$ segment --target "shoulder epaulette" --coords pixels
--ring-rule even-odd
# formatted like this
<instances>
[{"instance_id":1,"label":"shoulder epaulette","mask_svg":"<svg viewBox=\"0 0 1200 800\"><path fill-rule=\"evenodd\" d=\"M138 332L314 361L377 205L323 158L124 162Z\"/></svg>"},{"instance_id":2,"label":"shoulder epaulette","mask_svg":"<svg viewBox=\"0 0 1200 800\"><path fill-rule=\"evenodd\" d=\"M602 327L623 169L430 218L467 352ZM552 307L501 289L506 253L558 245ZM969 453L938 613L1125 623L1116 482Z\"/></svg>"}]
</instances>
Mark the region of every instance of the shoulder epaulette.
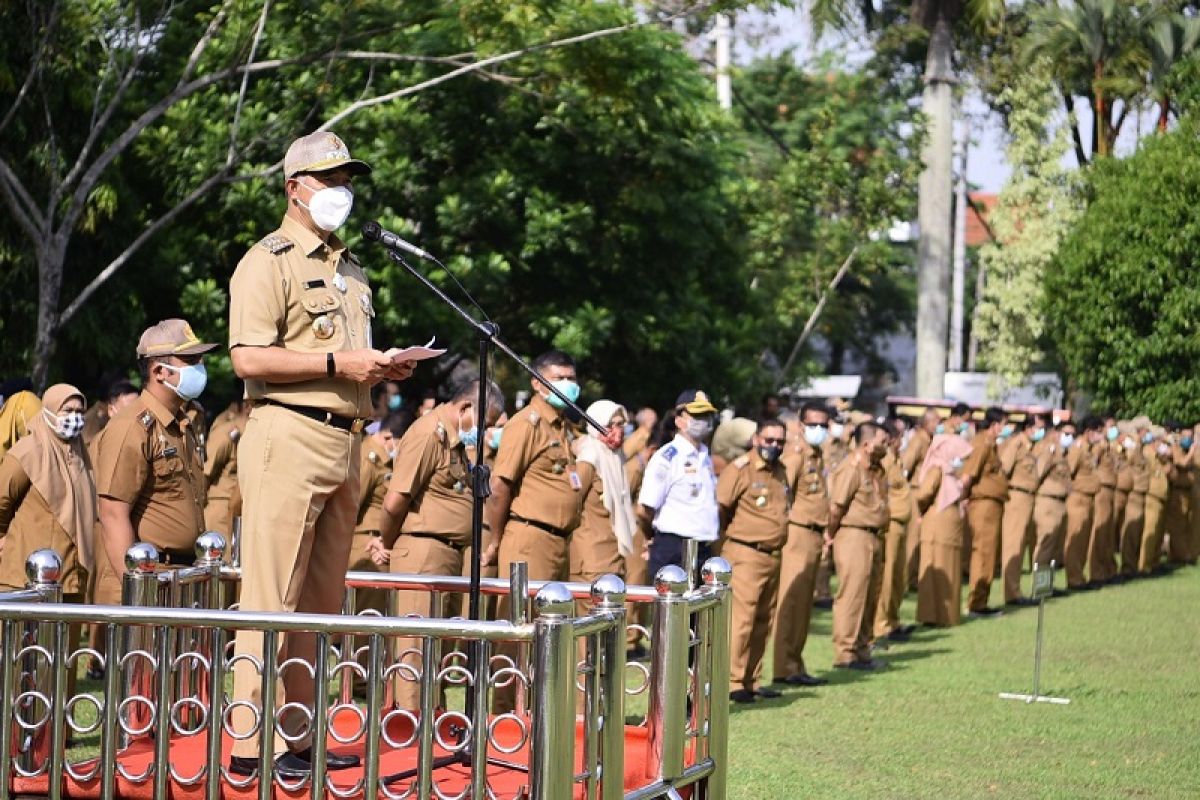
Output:
<instances>
[{"instance_id":1,"label":"shoulder epaulette","mask_svg":"<svg viewBox=\"0 0 1200 800\"><path fill-rule=\"evenodd\" d=\"M444 424L440 422L436 424L435 434L436 438L444 445L447 441L447 432Z\"/></svg>"},{"instance_id":2,"label":"shoulder epaulette","mask_svg":"<svg viewBox=\"0 0 1200 800\"><path fill-rule=\"evenodd\" d=\"M236 442L240 435L239 429L235 428L230 429L229 436L232 441Z\"/></svg>"},{"instance_id":3,"label":"shoulder epaulette","mask_svg":"<svg viewBox=\"0 0 1200 800\"><path fill-rule=\"evenodd\" d=\"M138 421L142 426L148 430L153 426L154 418L152 413L148 410L146 410L138 417Z\"/></svg>"},{"instance_id":4,"label":"shoulder epaulette","mask_svg":"<svg viewBox=\"0 0 1200 800\"><path fill-rule=\"evenodd\" d=\"M537 425L541 418L537 411L531 411L529 415L530 424Z\"/></svg>"},{"instance_id":5,"label":"shoulder epaulette","mask_svg":"<svg viewBox=\"0 0 1200 800\"><path fill-rule=\"evenodd\" d=\"M276 255L283 253L294 247L294 243L285 236L279 233L272 233L260 240L257 245Z\"/></svg>"},{"instance_id":6,"label":"shoulder epaulette","mask_svg":"<svg viewBox=\"0 0 1200 800\"><path fill-rule=\"evenodd\" d=\"M378 462L379 458L378 454L374 451L370 451L367 456L368 460L373 464Z\"/></svg>"},{"instance_id":7,"label":"shoulder epaulette","mask_svg":"<svg viewBox=\"0 0 1200 800\"><path fill-rule=\"evenodd\" d=\"M672 461L678 453L677 448L673 445L669 445L661 451L665 460Z\"/></svg>"},{"instance_id":8,"label":"shoulder epaulette","mask_svg":"<svg viewBox=\"0 0 1200 800\"><path fill-rule=\"evenodd\" d=\"M733 466L740 470L747 466L749 464L750 460L748 455L743 455L736 459L732 462Z\"/></svg>"}]
</instances>

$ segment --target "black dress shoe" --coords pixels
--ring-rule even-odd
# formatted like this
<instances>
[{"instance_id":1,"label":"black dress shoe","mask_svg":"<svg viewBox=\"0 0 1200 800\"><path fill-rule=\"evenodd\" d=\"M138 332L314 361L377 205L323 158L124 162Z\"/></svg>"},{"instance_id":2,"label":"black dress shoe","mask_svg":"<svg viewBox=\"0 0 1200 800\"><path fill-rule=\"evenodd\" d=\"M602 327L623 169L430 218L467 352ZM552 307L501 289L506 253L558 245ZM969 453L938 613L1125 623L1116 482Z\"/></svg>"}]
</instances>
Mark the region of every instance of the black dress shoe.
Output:
<instances>
[{"instance_id":1,"label":"black dress shoe","mask_svg":"<svg viewBox=\"0 0 1200 800\"><path fill-rule=\"evenodd\" d=\"M825 599L814 600L813 607L826 610L832 609L833 605L833 598L827 598Z\"/></svg>"},{"instance_id":2,"label":"black dress shoe","mask_svg":"<svg viewBox=\"0 0 1200 800\"><path fill-rule=\"evenodd\" d=\"M887 663L874 659L858 660L850 662L833 665L837 669L848 669L862 671L877 671L885 668Z\"/></svg>"},{"instance_id":3,"label":"black dress shoe","mask_svg":"<svg viewBox=\"0 0 1200 800\"><path fill-rule=\"evenodd\" d=\"M103 680L105 675L104 669L97 665L88 666L86 673L86 679L98 681Z\"/></svg>"},{"instance_id":4,"label":"black dress shoe","mask_svg":"<svg viewBox=\"0 0 1200 800\"><path fill-rule=\"evenodd\" d=\"M885 638L892 642L899 643L904 643L910 641L911 636L908 632L907 634L902 628L898 627L887 633Z\"/></svg>"},{"instance_id":5,"label":"black dress shoe","mask_svg":"<svg viewBox=\"0 0 1200 800\"><path fill-rule=\"evenodd\" d=\"M1040 601L1025 597L1020 597L1005 603L1006 607L1018 608L1023 607L1033 607L1038 605Z\"/></svg>"},{"instance_id":6,"label":"black dress shoe","mask_svg":"<svg viewBox=\"0 0 1200 800\"><path fill-rule=\"evenodd\" d=\"M274 772L285 779L297 779L307 777L311 772L311 747L302 751L284 753L275 759ZM232 756L230 760L229 772L242 776L254 775L258 767L258 758ZM326 760L326 770L335 771L353 768L359 766L361 762L358 756L350 756L327 753Z\"/></svg>"},{"instance_id":7,"label":"black dress shoe","mask_svg":"<svg viewBox=\"0 0 1200 800\"><path fill-rule=\"evenodd\" d=\"M1062 589L1058 588L1054 588L1052 591L1051 596L1055 598L1060 598L1069 596L1070 592L1069 590Z\"/></svg>"},{"instance_id":8,"label":"black dress shoe","mask_svg":"<svg viewBox=\"0 0 1200 800\"><path fill-rule=\"evenodd\" d=\"M756 690L754 694L758 697L766 699L774 699L782 697L782 693L772 689L763 687Z\"/></svg>"},{"instance_id":9,"label":"black dress shoe","mask_svg":"<svg viewBox=\"0 0 1200 800\"><path fill-rule=\"evenodd\" d=\"M801 673L788 676L783 679L783 683L790 685L794 685L810 687L822 686L828 684L828 680L812 676L806 673Z\"/></svg>"},{"instance_id":10,"label":"black dress shoe","mask_svg":"<svg viewBox=\"0 0 1200 800\"><path fill-rule=\"evenodd\" d=\"M901 625L897 630L903 634L911 636L919 627L915 624L907 624L905 625Z\"/></svg>"},{"instance_id":11,"label":"black dress shoe","mask_svg":"<svg viewBox=\"0 0 1200 800\"><path fill-rule=\"evenodd\" d=\"M740 689L730 692L730 700L736 703L743 704L753 703L755 700L755 693L752 691L744 689Z\"/></svg>"}]
</instances>

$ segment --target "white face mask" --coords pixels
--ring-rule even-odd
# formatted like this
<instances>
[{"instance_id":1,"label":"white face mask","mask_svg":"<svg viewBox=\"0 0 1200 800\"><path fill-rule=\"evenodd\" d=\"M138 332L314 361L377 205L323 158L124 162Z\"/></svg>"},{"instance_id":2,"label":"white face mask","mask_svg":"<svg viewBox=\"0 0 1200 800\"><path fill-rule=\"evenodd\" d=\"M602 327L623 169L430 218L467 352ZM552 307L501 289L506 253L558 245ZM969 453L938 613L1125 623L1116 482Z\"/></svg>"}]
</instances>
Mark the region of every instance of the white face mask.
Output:
<instances>
[{"instance_id":1,"label":"white face mask","mask_svg":"<svg viewBox=\"0 0 1200 800\"><path fill-rule=\"evenodd\" d=\"M68 441L74 439L82 432L85 422L84 413L75 411L67 412L60 415L56 415L43 408L43 413L48 426L61 440Z\"/></svg>"},{"instance_id":2,"label":"white face mask","mask_svg":"<svg viewBox=\"0 0 1200 800\"><path fill-rule=\"evenodd\" d=\"M351 188L340 186L315 189L307 184L303 184L315 192L307 205L297 197L297 202L309 211L315 226L327 232L334 232L344 225L352 210L354 196Z\"/></svg>"},{"instance_id":3,"label":"white face mask","mask_svg":"<svg viewBox=\"0 0 1200 800\"><path fill-rule=\"evenodd\" d=\"M807 425L804 429L804 437L806 442L813 447L820 447L826 439L827 433L827 427L818 425Z\"/></svg>"},{"instance_id":4,"label":"white face mask","mask_svg":"<svg viewBox=\"0 0 1200 800\"><path fill-rule=\"evenodd\" d=\"M830 424L829 429L830 435L836 439L840 439L844 433L844 426L840 423L835 422Z\"/></svg>"},{"instance_id":5,"label":"white face mask","mask_svg":"<svg viewBox=\"0 0 1200 800\"><path fill-rule=\"evenodd\" d=\"M1065 449L1071 447L1075 440L1072 434L1064 433L1060 435L1060 442L1061 446Z\"/></svg>"}]
</instances>

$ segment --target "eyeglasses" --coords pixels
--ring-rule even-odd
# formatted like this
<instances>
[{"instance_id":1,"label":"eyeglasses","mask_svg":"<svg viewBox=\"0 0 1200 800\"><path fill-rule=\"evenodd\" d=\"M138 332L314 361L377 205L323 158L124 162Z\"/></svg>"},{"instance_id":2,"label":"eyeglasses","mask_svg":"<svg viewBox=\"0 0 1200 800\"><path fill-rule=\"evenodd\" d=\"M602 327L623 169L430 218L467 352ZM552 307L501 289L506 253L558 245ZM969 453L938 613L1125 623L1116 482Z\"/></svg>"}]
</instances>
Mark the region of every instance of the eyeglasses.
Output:
<instances>
[{"instance_id":1,"label":"eyeglasses","mask_svg":"<svg viewBox=\"0 0 1200 800\"><path fill-rule=\"evenodd\" d=\"M767 445L782 445L786 443L786 438L763 438L762 442Z\"/></svg>"},{"instance_id":2,"label":"eyeglasses","mask_svg":"<svg viewBox=\"0 0 1200 800\"><path fill-rule=\"evenodd\" d=\"M806 421L801 423L804 427L815 427L828 428L830 423L826 422L810 422Z\"/></svg>"}]
</instances>

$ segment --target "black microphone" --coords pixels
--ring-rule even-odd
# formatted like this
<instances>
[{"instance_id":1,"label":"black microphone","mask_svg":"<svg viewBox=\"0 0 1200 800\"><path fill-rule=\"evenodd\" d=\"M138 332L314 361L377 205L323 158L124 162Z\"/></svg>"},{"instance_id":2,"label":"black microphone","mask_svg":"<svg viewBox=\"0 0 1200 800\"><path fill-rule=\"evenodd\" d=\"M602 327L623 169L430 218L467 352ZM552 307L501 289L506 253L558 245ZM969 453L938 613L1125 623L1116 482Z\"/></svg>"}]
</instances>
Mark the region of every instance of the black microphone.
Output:
<instances>
[{"instance_id":1,"label":"black microphone","mask_svg":"<svg viewBox=\"0 0 1200 800\"><path fill-rule=\"evenodd\" d=\"M377 221L369 221L363 225L362 230L363 235L367 240L376 241L391 249L399 249L425 260L438 263L432 255L420 248L408 242L397 235L382 228Z\"/></svg>"}]
</instances>

